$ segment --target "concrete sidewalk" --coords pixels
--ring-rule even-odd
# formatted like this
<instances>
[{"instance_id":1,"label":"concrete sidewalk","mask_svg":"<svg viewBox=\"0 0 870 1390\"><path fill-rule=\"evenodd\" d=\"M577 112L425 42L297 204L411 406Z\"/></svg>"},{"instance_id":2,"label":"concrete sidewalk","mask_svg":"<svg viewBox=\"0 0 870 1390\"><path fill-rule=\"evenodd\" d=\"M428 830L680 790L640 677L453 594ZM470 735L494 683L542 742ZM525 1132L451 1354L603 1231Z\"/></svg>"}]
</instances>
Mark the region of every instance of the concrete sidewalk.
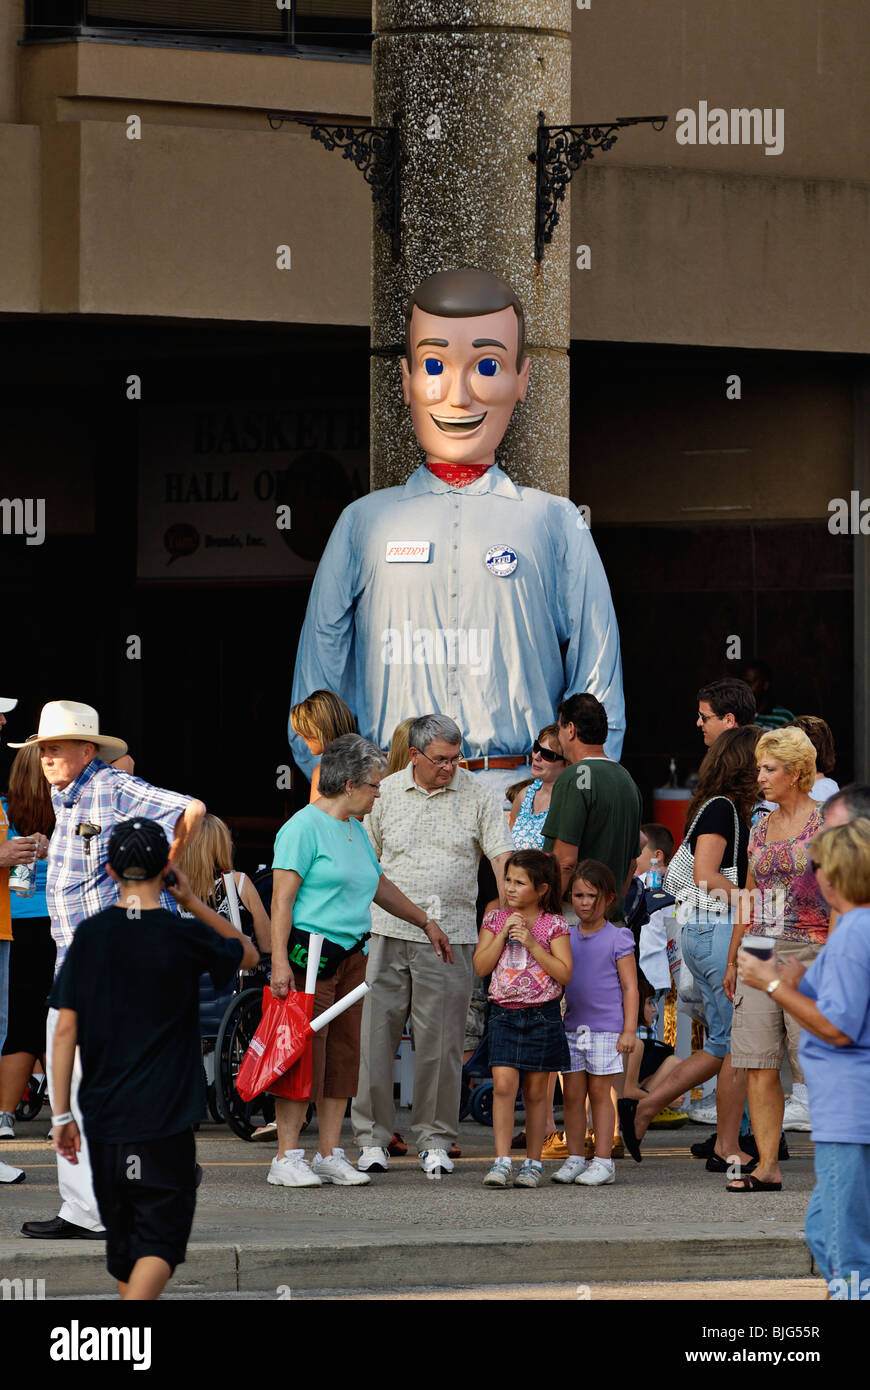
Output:
<instances>
[{"instance_id":1,"label":"concrete sidewalk","mask_svg":"<svg viewBox=\"0 0 870 1390\"><path fill-rule=\"evenodd\" d=\"M743 1197L726 1193L724 1176L707 1173L703 1162L689 1158L689 1145L712 1132L698 1125L652 1133L644 1146L644 1162L616 1161L616 1183L596 1189L549 1184L538 1190L492 1190L481 1187L492 1153L492 1132L470 1121L463 1124L459 1141L464 1153L453 1175L434 1182L424 1175L413 1157L392 1161L387 1175L374 1175L368 1187L291 1189L269 1186L264 1179L276 1148L244 1143L219 1126L204 1125L198 1136L198 1155L204 1171L188 1258L172 1282L174 1290L206 1293L284 1290L287 1298L315 1289L427 1288L461 1286L808 1277L814 1270L801 1228L813 1181L811 1143L803 1133L788 1136L793 1158L783 1166L784 1192ZM112 1293L101 1242L32 1240L18 1234L22 1221L55 1216L58 1205L53 1154L44 1138L3 1143L2 1158L27 1170L26 1182L0 1189L0 1278L45 1278L47 1296ZM45 1134L45 1125L18 1126L18 1134ZM310 1131L302 1137L310 1156L317 1144ZM398 1122L408 1137L409 1119L405 1111ZM349 1131L344 1141L353 1158Z\"/></svg>"}]
</instances>

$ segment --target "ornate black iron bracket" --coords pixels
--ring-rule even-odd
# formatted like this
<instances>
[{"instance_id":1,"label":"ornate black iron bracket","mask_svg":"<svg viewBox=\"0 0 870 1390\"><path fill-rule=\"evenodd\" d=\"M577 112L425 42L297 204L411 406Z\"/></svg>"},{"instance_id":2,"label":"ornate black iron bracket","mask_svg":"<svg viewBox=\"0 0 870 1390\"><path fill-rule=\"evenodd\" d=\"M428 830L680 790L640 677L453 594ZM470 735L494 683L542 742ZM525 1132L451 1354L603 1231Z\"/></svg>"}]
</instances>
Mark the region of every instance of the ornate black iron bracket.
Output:
<instances>
[{"instance_id":1,"label":"ornate black iron bracket","mask_svg":"<svg viewBox=\"0 0 870 1390\"><path fill-rule=\"evenodd\" d=\"M544 113L539 111L536 150L527 156L536 168L535 259L540 262L543 257L545 244L549 244L560 216L559 205L564 199L572 176L585 160L593 158L595 150L608 151L617 139L616 131L625 127L647 123L660 132L667 122L668 116L621 118L606 123L577 126L548 126L544 124Z\"/></svg>"},{"instance_id":2,"label":"ornate black iron bracket","mask_svg":"<svg viewBox=\"0 0 870 1390\"><path fill-rule=\"evenodd\" d=\"M377 204L377 222L390 238L393 258L398 258L401 244L400 219L400 172L398 119L395 115L391 127L326 124L315 118L284 113L270 113L268 118L271 129L278 129L286 122L311 126L311 137L320 141L328 150L341 149L344 158L351 160L356 168L360 170L372 190L372 200Z\"/></svg>"}]
</instances>

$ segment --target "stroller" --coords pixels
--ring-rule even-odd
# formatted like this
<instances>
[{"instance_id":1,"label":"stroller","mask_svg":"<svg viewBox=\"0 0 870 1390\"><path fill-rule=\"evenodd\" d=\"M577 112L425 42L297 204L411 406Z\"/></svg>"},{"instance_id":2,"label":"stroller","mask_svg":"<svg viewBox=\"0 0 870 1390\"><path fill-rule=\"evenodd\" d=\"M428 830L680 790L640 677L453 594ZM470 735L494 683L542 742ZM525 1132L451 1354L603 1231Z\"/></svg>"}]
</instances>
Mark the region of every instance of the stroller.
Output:
<instances>
[{"instance_id":1,"label":"stroller","mask_svg":"<svg viewBox=\"0 0 870 1390\"><path fill-rule=\"evenodd\" d=\"M488 1060L487 1028L490 1004L487 1002L484 1031L479 1043L469 1060L462 1067L459 1117L460 1121L470 1116L482 1125L492 1126L493 1084L491 1079L480 1080L481 1077L492 1078ZM522 1091L519 1087L514 1110L523 1108Z\"/></svg>"}]
</instances>

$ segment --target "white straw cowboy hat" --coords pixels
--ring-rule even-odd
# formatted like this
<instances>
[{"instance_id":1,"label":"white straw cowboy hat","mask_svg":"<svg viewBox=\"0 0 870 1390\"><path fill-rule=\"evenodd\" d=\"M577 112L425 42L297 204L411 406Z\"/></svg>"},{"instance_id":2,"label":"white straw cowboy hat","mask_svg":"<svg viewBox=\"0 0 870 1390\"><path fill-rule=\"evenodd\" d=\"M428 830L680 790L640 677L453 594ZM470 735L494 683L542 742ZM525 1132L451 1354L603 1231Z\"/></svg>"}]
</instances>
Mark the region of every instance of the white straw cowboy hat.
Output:
<instances>
[{"instance_id":1,"label":"white straw cowboy hat","mask_svg":"<svg viewBox=\"0 0 870 1390\"><path fill-rule=\"evenodd\" d=\"M41 712L38 734L27 743L35 741L39 744L63 740L89 741L95 745L97 756L110 763L127 753L127 743L121 739L99 733L99 715L93 707L72 701L62 700L46 703ZM9 743L10 748L20 748L28 746L24 743Z\"/></svg>"},{"instance_id":2,"label":"white straw cowboy hat","mask_svg":"<svg viewBox=\"0 0 870 1390\"><path fill-rule=\"evenodd\" d=\"M18 701L15 699L4 697L0 697L0 713L4 714L10 712L16 708Z\"/></svg>"}]
</instances>

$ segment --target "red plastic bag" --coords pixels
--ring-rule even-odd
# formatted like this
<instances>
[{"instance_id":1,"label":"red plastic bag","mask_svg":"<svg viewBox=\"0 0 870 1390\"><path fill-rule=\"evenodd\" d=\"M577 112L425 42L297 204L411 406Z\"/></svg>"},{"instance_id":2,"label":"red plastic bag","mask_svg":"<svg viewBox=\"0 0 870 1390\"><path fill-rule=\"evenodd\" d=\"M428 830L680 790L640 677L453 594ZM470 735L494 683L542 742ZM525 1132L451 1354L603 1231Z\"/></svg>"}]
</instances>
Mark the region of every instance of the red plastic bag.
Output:
<instances>
[{"instance_id":1,"label":"red plastic bag","mask_svg":"<svg viewBox=\"0 0 870 1390\"><path fill-rule=\"evenodd\" d=\"M288 1070L269 1085L268 1090L271 1095L298 1101L310 1099L313 1079L312 1068L312 1036L309 1034L302 1055L290 1066ZM308 1021L312 1018L314 1003L314 994L297 993L293 1001L304 1010Z\"/></svg>"},{"instance_id":2,"label":"red plastic bag","mask_svg":"<svg viewBox=\"0 0 870 1390\"><path fill-rule=\"evenodd\" d=\"M304 1056L306 1043L311 1043L310 1013L304 1002L306 997L292 992L283 1000L276 999L268 986L263 995L263 1012L261 1021L248 1047L236 1078L236 1089L242 1100L249 1102L284 1074L297 1059Z\"/></svg>"}]
</instances>

